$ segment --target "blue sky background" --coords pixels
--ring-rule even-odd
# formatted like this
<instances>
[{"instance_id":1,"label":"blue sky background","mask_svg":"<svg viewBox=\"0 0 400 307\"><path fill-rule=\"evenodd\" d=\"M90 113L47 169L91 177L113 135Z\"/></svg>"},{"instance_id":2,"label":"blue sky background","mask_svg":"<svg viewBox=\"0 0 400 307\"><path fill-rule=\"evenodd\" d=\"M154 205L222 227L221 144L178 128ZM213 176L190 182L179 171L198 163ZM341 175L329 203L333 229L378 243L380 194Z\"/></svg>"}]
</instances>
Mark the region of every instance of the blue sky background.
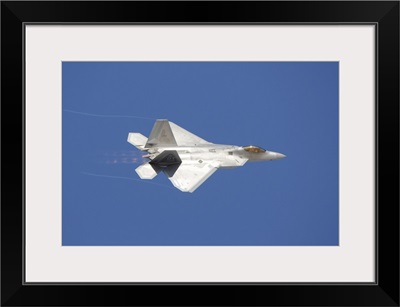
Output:
<instances>
[{"instance_id":1,"label":"blue sky background","mask_svg":"<svg viewBox=\"0 0 400 307\"><path fill-rule=\"evenodd\" d=\"M62 245L300 245L339 245L338 193L338 62L63 62L62 70ZM168 179L161 173L151 181L142 181L134 170L142 163L141 152L127 142L128 132L138 132L148 136L157 118L167 119L211 142L223 144L246 145L257 145L266 149L283 153L288 157L276 161L247 163L242 167L231 170L219 170L193 193L184 193L174 188Z\"/></svg>"}]
</instances>

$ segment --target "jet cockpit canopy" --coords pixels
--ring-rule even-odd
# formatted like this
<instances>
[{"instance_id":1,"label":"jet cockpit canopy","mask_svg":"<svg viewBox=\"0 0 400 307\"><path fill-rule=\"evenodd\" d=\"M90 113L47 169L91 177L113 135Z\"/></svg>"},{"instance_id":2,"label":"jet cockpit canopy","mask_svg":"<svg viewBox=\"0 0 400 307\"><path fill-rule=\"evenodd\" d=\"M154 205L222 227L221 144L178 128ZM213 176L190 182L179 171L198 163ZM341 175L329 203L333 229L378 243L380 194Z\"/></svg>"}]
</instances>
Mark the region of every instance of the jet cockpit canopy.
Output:
<instances>
[{"instance_id":1,"label":"jet cockpit canopy","mask_svg":"<svg viewBox=\"0 0 400 307\"><path fill-rule=\"evenodd\" d=\"M244 146L243 149L248 152L255 153L262 153L266 152L266 150L260 147L252 145L248 145L250 146Z\"/></svg>"}]
</instances>

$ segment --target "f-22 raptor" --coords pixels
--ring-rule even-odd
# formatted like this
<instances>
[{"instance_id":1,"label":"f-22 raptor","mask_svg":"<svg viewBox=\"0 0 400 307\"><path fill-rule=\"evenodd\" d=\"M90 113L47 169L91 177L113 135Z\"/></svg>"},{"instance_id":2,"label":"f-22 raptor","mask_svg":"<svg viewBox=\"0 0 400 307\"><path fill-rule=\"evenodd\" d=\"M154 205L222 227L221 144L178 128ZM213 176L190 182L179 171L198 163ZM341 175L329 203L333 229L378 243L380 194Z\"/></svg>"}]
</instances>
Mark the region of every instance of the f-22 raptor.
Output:
<instances>
[{"instance_id":1,"label":"f-22 raptor","mask_svg":"<svg viewBox=\"0 0 400 307\"><path fill-rule=\"evenodd\" d=\"M157 119L148 138L139 133L132 132L128 134L128 142L137 148L142 151L147 152L143 157L148 158L150 162L146 162L135 169L141 179L153 179L159 172L163 171L175 187L184 192L193 192L213 174L218 168L235 168L243 165L248 161L267 161L280 159L286 157L283 154L276 152L266 150L254 145L242 146L215 144L207 141L189 132L170 121L163 119Z\"/></svg>"}]
</instances>

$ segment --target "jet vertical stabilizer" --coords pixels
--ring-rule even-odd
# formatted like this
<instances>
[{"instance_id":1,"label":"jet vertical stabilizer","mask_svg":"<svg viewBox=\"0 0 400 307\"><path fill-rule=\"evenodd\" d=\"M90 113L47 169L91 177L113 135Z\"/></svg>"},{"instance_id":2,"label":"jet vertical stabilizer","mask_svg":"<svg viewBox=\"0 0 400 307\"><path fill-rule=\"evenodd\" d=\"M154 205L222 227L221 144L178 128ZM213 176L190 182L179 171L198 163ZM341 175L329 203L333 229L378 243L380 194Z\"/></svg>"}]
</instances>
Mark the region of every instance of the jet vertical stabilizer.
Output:
<instances>
[{"instance_id":1,"label":"jet vertical stabilizer","mask_svg":"<svg viewBox=\"0 0 400 307\"><path fill-rule=\"evenodd\" d=\"M170 126L168 120L157 120L155 124L154 125L146 144L145 147L149 148L151 147L172 146L176 146L177 144Z\"/></svg>"}]
</instances>

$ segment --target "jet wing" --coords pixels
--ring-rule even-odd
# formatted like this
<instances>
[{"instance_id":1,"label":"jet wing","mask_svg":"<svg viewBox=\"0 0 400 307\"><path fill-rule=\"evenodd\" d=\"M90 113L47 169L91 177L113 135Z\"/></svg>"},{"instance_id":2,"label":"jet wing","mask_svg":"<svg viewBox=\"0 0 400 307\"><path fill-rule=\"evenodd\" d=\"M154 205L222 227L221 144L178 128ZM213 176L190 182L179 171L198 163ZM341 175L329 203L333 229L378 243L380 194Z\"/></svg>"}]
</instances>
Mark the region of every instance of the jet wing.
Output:
<instances>
[{"instance_id":1,"label":"jet wing","mask_svg":"<svg viewBox=\"0 0 400 307\"><path fill-rule=\"evenodd\" d=\"M172 122L169 122L172 132L179 147L180 146L193 146L201 144L213 144L205 140L186 130Z\"/></svg>"},{"instance_id":2,"label":"jet wing","mask_svg":"<svg viewBox=\"0 0 400 307\"><path fill-rule=\"evenodd\" d=\"M214 162L209 162L203 161L202 163L192 164L188 164L182 163L172 176L169 178L173 185L180 190L184 192L193 192L203 183L218 169L219 165Z\"/></svg>"}]
</instances>

